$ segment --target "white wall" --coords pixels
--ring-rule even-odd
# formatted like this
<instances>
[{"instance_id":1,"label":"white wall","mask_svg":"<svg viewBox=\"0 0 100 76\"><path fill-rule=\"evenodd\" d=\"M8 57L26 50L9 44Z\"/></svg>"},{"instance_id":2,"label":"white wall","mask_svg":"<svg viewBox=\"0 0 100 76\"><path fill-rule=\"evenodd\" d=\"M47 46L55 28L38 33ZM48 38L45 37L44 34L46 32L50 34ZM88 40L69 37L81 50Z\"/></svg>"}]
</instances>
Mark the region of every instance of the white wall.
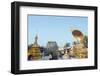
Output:
<instances>
[{"instance_id":1,"label":"white wall","mask_svg":"<svg viewBox=\"0 0 100 76\"><path fill-rule=\"evenodd\" d=\"M10 73L10 59L11 47L10 43L11 45L11 40L10 38L11 34L10 29L11 31L11 8L10 3L14 1L15 0L0 0L0 76L12 76L14 75ZM100 0L20 0L23 1L38 2L52 3L67 4L81 5L85 5L98 6L98 10L99 12L97 13L100 13L100 4ZM74 75L81 76L79 75L84 76L89 76L94 75L92 76L96 75L94 76L99 76L100 72L100 68L98 69L99 70L91 70L79 71L61 72L49 73L45 73L35 74L33 75L36 76L56 76L54 75L59 76L72 76ZM98 16L98 25L100 24L99 19L100 21L100 14ZM26 76L32 76L33 74L26 74ZM98 42L100 42L100 36L99 34L99 39ZM99 53L98 51L99 55L98 57L100 58L100 52ZM99 64L100 64L100 59L99 60ZM100 29L100 26L98 28ZM99 29L99 33L100 33L100 31ZM100 66L100 65L98 66L100 67ZM21 76L23 76L22 74ZM100 46L100 43L99 44Z\"/></svg>"}]
</instances>

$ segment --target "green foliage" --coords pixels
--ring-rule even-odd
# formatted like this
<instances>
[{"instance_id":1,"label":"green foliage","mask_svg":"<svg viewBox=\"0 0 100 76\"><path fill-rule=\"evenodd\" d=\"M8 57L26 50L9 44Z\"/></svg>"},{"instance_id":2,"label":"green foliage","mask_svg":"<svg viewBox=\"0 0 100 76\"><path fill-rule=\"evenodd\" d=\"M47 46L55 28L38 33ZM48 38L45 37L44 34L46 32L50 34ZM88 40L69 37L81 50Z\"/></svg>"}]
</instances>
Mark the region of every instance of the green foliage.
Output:
<instances>
[{"instance_id":1,"label":"green foliage","mask_svg":"<svg viewBox=\"0 0 100 76\"><path fill-rule=\"evenodd\" d=\"M66 43L64 47L70 47L70 43Z\"/></svg>"}]
</instances>

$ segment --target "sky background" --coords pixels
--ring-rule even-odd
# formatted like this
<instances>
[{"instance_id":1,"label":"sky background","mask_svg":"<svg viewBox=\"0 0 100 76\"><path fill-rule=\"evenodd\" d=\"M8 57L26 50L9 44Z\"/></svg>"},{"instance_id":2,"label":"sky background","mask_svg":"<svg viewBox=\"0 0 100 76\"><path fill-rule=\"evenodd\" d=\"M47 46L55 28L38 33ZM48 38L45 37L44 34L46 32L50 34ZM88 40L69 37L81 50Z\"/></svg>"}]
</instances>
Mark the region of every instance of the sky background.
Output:
<instances>
[{"instance_id":1,"label":"sky background","mask_svg":"<svg viewBox=\"0 0 100 76\"><path fill-rule=\"evenodd\" d=\"M74 42L73 37L71 31L72 28L74 27L80 29L82 31L84 35L88 35L88 18L86 17L70 16L53 16L37 15L28 15L28 45L33 44L34 42L34 38L37 34L38 36L38 44L41 46L46 46L47 42L50 41L56 41L59 47L63 47L64 46L66 42L68 42L72 44L73 40Z\"/></svg>"}]
</instances>

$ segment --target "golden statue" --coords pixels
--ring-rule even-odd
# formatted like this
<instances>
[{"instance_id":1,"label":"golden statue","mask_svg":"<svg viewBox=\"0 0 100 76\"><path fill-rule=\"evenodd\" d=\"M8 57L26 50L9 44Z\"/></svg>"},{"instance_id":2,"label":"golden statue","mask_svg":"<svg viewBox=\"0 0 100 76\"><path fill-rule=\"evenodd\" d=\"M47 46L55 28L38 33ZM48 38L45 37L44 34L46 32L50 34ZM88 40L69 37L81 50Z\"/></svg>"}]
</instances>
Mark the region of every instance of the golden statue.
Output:
<instances>
[{"instance_id":1,"label":"golden statue","mask_svg":"<svg viewBox=\"0 0 100 76\"><path fill-rule=\"evenodd\" d=\"M78 29L74 29L72 32L72 34L74 37L79 43L80 44L73 45L73 51L75 58L87 58L88 57L88 53L87 49L84 44L84 37L83 33L79 30Z\"/></svg>"}]
</instances>

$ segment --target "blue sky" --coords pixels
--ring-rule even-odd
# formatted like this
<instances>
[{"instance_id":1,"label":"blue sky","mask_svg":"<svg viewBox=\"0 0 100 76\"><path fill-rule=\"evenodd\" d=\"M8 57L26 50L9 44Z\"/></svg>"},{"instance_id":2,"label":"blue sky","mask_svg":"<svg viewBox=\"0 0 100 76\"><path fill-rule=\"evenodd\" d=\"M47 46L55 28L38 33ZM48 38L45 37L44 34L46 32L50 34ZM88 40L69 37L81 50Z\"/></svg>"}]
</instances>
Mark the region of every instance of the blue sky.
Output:
<instances>
[{"instance_id":1,"label":"blue sky","mask_svg":"<svg viewBox=\"0 0 100 76\"><path fill-rule=\"evenodd\" d=\"M38 36L38 44L41 46L46 46L47 42L50 41L56 41L59 47L63 47L64 46L66 42L68 42L72 43L73 41L73 37L71 31L71 27L76 27L80 29L83 33L83 34L88 35L88 18L86 17L70 16L53 16L37 15L28 15L28 44L30 44L34 43L34 38L37 34Z\"/></svg>"}]
</instances>

